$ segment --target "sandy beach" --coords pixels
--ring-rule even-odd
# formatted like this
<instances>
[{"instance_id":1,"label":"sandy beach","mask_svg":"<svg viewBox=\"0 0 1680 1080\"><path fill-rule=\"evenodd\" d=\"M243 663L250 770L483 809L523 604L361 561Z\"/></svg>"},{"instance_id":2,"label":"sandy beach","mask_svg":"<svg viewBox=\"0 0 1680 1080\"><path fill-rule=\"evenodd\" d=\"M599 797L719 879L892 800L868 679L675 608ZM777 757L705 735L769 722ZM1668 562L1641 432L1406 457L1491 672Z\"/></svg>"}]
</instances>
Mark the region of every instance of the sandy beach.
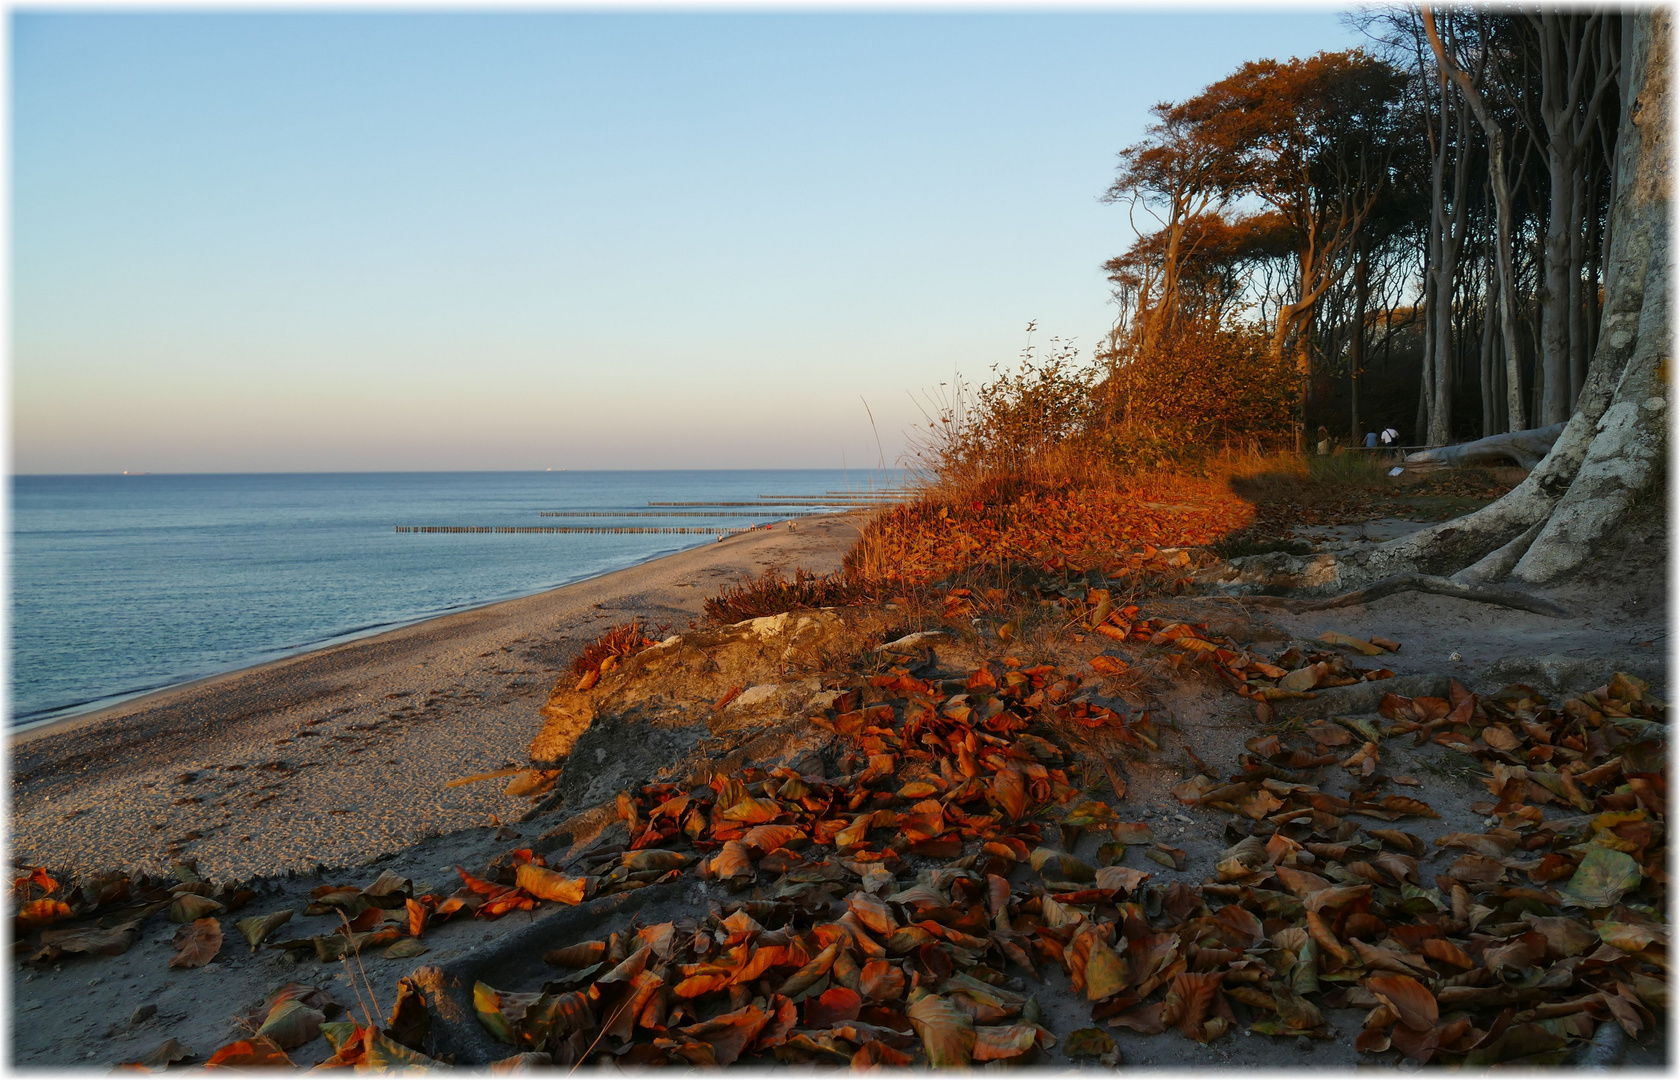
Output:
<instances>
[{"instance_id":1,"label":"sandy beach","mask_svg":"<svg viewBox=\"0 0 1680 1080\"><path fill-rule=\"evenodd\" d=\"M15 858L83 872L116 867L162 870L181 857L197 858L202 872L221 880L362 863L429 837L518 817L531 802L504 794L501 778L448 788L449 780L524 764L526 747L540 725L537 711L573 655L607 626L635 617L680 632L701 616L704 597L768 568L832 571L856 537L863 517L856 512L800 521L798 528L746 533L528 597L495 603L140 697L106 709L14 735L10 740L11 850Z\"/></svg>"}]
</instances>

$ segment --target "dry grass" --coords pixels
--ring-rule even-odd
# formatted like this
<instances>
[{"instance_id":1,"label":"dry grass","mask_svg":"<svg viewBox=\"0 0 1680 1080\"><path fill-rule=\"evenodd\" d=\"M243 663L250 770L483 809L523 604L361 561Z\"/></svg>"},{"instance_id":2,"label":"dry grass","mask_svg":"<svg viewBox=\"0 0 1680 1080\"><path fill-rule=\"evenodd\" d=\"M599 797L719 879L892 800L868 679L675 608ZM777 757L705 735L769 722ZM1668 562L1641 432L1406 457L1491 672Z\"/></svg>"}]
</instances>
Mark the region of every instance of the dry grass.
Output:
<instances>
[{"instance_id":1,"label":"dry grass","mask_svg":"<svg viewBox=\"0 0 1680 1080\"><path fill-rule=\"evenodd\" d=\"M631 622L612 626L594 641L590 643L572 663L573 673L581 677L599 669L602 662L609 656L615 656L621 659L632 655L644 648L657 643L658 639L669 632L670 627L664 626L652 629L651 634L644 632L643 625L639 619Z\"/></svg>"},{"instance_id":2,"label":"dry grass","mask_svg":"<svg viewBox=\"0 0 1680 1080\"><path fill-rule=\"evenodd\" d=\"M798 608L842 607L875 602L878 598L878 588L857 574L844 570L819 576L803 569L796 569L792 581L784 578L772 567L759 577L737 585L725 587L719 594L704 601L704 613L714 624L725 625L749 619L775 615Z\"/></svg>"}]
</instances>

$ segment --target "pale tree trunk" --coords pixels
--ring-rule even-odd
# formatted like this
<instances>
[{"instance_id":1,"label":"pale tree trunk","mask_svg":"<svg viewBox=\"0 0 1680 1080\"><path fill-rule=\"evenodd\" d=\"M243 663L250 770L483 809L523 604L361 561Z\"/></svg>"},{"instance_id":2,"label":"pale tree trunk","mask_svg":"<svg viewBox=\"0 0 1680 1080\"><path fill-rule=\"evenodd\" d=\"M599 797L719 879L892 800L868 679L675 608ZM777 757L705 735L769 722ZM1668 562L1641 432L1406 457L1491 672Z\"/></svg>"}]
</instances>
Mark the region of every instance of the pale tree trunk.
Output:
<instances>
[{"instance_id":1,"label":"pale tree trunk","mask_svg":"<svg viewBox=\"0 0 1680 1080\"><path fill-rule=\"evenodd\" d=\"M1666 461L1668 369L1672 356L1669 304L1670 151L1669 108L1671 13L1660 8L1623 16L1632 27L1623 56L1628 76L1624 125L1618 147L1618 170L1628 181L1611 196L1617 235L1607 273L1606 331L1583 388L1582 405L1597 404L1588 398L1609 399L1594 411L1592 435L1579 468L1531 545L1510 574L1513 579L1529 583L1549 582L1586 562L1596 547L1620 526L1635 501L1652 490ZM1581 408L1570 423L1586 418Z\"/></svg>"},{"instance_id":2,"label":"pale tree trunk","mask_svg":"<svg viewBox=\"0 0 1680 1080\"><path fill-rule=\"evenodd\" d=\"M1365 360L1366 314L1368 286L1368 272L1366 244L1362 239L1357 246L1354 276L1354 310L1352 336L1350 342L1350 370L1351 446L1363 445L1359 408L1359 390Z\"/></svg>"},{"instance_id":3,"label":"pale tree trunk","mask_svg":"<svg viewBox=\"0 0 1680 1080\"><path fill-rule=\"evenodd\" d=\"M1493 359L1496 340L1494 326L1494 307L1497 301L1497 279L1494 273L1488 272L1486 276L1484 299L1482 311L1482 327L1479 363L1483 420L1481 433L1485 438L1501 431L1497 407L1496 366Z\"/></svg>"}]
</instances>

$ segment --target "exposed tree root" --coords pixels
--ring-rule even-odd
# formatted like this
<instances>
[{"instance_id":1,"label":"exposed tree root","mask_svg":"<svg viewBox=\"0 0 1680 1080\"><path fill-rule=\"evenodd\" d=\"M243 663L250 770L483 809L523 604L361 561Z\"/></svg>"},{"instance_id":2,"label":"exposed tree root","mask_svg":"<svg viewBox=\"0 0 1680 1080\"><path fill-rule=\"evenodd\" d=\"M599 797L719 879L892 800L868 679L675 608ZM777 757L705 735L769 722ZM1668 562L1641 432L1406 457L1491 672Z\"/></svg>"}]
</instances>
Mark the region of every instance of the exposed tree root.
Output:
<instances>
[{"instance_id":1,"label":"exposed tree root","mask_svg":"<svg viewBox=\"0 0 1680 1080\"><path fill-rule=\"evenodd\" d=\"M1443 577L1414 573L1405 573L1386 577L1354 591L1323 599L1305 599L1251 595L1240 598L1241 602L1283 608L1293 613L1303 613L1359 605L1403 591L1418 591L1527 611L1556 618L1567 618L1570 614L1567 609L1551 601L1514 588L1457 582Z\"/></svg>"}]
</instances>

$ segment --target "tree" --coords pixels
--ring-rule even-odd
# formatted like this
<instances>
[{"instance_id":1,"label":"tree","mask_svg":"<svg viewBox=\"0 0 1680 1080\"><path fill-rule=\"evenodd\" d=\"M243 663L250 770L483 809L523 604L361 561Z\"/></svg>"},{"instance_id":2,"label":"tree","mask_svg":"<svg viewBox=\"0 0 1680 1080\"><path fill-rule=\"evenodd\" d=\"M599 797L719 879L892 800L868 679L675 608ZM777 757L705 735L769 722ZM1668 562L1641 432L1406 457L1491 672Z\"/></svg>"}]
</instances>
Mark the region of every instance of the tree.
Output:
<instances>
[{"instance_id":1,"label":"tree","mask_svg":"<svg viewBox=\"0 0 1680 1080\"><path fill-rule=\"evenodd\" d=\"M1495 245L1498 270L1497 291L1502 337L1506 348L1507 410L1512 431L1527 427L1521 393L1521 379L1516 355L1515 278L1511 263L1512 225L1513 214L1511 188L1506 173L1506 147L1503 129L1494 118L1470 74L1450 57L1429 4L1421 7L1422 25L1444 79L1450 78L1457 84L1464 104L1474 113L1487 138L1490 181L1497 211L1498 233ZM1450 397L1437 390L1435 414L1430 426L1430 442L1443 443L1449 439L1446 414L1450 409ZM1450 307L1451 284L1449 276L1445 296Z\"/></svg>"},{"instance_id":2,"label":"tree","mask_svg":"<svg viewBox=\"0 0 1680 1080\"><path fill-rule=\"evenodd\" d=\"M1671 15L1659 8L1625 14L1622 18L1620 120L1617 134L1602 329L1575 409L1548 454L1519 486L1484 509L1341 559L1336 566L1336 585L1348 589L1409 575L1425 588L1438 578L1415 579L1415 575L1450 575L1459 586L1505 581L1528 585L1548 583L1583 565L1625 519L1636 500L1658 491L1667 445L1668 366L1672 347L1669 317L1669 228Z\"/></svg>"},{"instance_id":3,"label":"tree","mask_svg":"<svg viewBox=\"0 0 1680 1080\"><path fill-rule=\"evenodd\" d=\"M1181 104L1157 103L1151 110L1157 119L1146 131L1146 138L1120 152L1121 171L1102 198L1109 203L1127 200L1154 215L1162 227L1139 242L1154 247L1153 257L1131 259L1127 269L1140 272L1130 284L1135 291L1135 326L1138 348L1147 353L1175 325L1180 311L1180 270L1185 260L1193 257L1205 229L1197 226L1219 211L1243 180L1239 145L1228 130L1233 126L1230 103L1218 94L1204 94ZM1108 265L1112 277L1120 267Z\"/></svg>"},{"instance_id":4,"label":"tree","mask_svg":"<svg viewBox=\"0 0 1680 1080\"><path fill-rule=\"evenodd\" d=\"M1347 255L1388 179L1393 147L1398 144L1396 105L1403 89L1403 76L1387 63L1358 50L1319 54L1306 60L1251 62L1204 93L1233 102L1242 120L1229 129L1242 148L1245 177L1240 189L1270 204L1294 234L1299 282L1293 299L1280 306L1273 335L1273 352L1282 357L1292 339L1300 346L1302 376L1308 375L1303 333L1311 324L1320 298L1350 268Z\"/></svg>"}]
</instances>

